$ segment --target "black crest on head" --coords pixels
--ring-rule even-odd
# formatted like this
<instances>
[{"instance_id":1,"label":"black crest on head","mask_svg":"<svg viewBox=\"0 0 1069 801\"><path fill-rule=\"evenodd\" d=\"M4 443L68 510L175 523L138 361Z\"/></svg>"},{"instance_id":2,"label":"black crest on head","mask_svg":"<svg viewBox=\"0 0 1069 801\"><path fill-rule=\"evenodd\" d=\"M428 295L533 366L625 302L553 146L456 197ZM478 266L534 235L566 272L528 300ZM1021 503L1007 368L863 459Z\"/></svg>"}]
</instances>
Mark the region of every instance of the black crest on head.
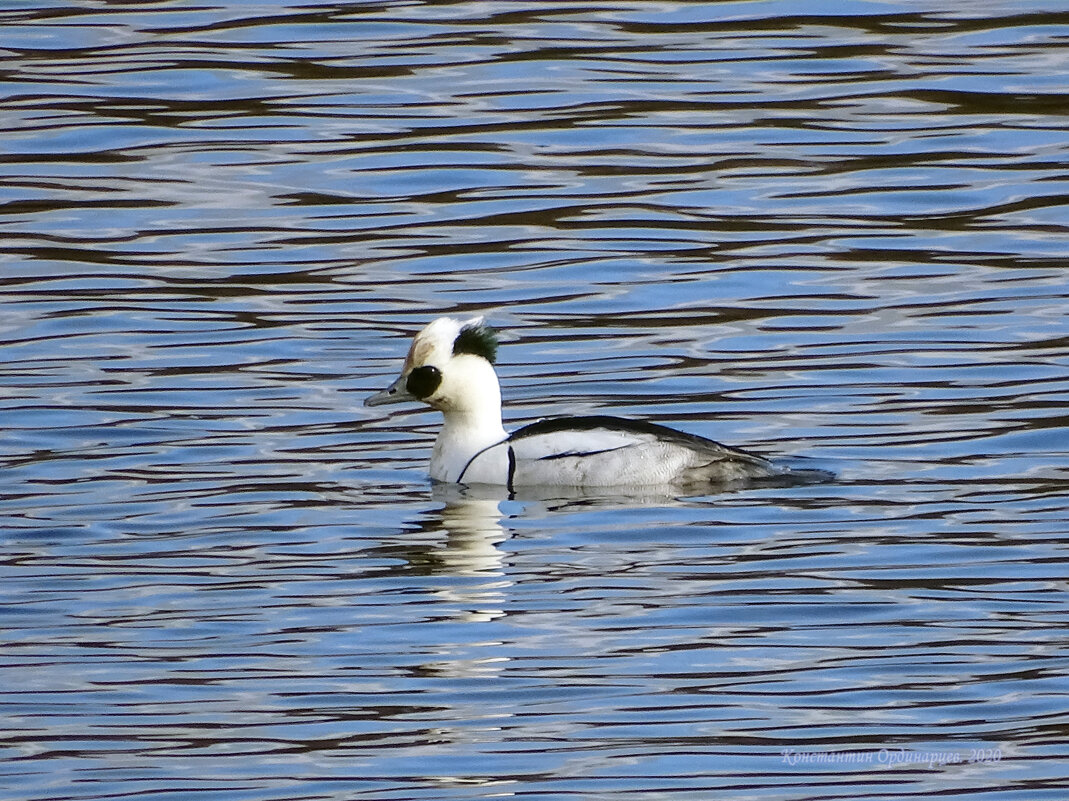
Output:
<instances>
[{"instance_id":1,"label":"black crest on head","mask_svg":"<svg viewBox=\"0 0 1069 801\"><path fill-rule=\"evenodd\" d=\"M493 365L496 359L498 344L497 336L493 329L480 323L465 325L460 331L453 344L453 354L457 355L466 353L483 357Z\"/></svg>"}]
</instances>

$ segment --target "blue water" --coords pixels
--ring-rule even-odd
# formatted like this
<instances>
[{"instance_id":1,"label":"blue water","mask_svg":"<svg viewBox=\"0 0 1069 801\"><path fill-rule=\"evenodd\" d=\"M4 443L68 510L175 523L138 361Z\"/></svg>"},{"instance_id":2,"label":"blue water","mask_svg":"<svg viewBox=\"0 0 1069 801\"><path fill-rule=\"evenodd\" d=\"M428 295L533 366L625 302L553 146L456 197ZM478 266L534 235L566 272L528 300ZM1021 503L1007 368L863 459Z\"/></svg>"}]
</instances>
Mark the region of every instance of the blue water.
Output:
<instances>
[{"instance_id":1,"label":"blue water","mask_svg":"<svg viewBox=\"0 0 1069 801\"><path fill-rule=\"evenodd\" d=\"M1069 568L1068 80L1069 17L1059 3L708 3L66 3L0 3L4 73L0 149L0 799L421 799L897 799L908 797L1063 800L1069 790ZM503 332L499 366L509 426L560 413L612 413L657 421L776 457L835 470L833 484L742 489L698 495L471 492L429 485L425 472L438 417L417 408L362 409L362 398L393 380L414 331L439 314L484 315Z\"/></svg>"}]
</instances>

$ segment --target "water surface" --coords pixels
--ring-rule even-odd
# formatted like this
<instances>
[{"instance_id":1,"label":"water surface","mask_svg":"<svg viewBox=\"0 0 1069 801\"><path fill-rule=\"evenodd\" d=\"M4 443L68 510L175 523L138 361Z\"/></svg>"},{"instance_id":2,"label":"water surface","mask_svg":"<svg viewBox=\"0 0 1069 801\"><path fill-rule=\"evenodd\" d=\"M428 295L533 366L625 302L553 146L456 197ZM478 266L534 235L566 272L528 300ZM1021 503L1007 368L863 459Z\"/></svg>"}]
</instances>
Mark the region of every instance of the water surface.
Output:
<instances>
[{"instance_id":1,"label":"water surface","mask_svg":"<svg viewBox=\"0 0 1069 801\"><path fill-rule=\"evenodd\" d=\"M1065 798L1069 683L1067 574L1069 350L1066 203L1069 15L1057 3L1020 4L732 3L1 3L4 126L0 136L0 509L2 525L0 795L4 799L443 799L709 799ZM392 381L414 330L441 314L484 314L504 332L500 369L509 426L560 413L616 412L835 470L834 484L741 489L698 496L479 492L430 487L425 468L438 418L422 410L361 409L362 398Z\"/></svg>"}]
</instances>

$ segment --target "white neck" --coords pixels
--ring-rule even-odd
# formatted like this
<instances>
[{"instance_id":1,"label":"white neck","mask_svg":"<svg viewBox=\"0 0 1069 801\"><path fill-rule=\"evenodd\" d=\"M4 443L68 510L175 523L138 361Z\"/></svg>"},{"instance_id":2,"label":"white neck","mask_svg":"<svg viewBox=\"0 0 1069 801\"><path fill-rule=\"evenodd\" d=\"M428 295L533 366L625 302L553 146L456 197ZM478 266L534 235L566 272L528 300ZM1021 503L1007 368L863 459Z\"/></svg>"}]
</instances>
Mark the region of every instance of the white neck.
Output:
<instances>
[{"instance_id":1,"label":"white neck","mask_svg":"<svg viewBox=\"0 0 1069 801\"><path fill-rule=\"evenodd\" d=\"M471 459L482 450L504 439L506 435L501 419L501 400L499 384L492 365L481 357L462 355L452 359L442 385L435 395L435 406L443 412L444 424L434 444L430 466L430 474L433 479L455 483Z\"/></svg>"}]
</instances>

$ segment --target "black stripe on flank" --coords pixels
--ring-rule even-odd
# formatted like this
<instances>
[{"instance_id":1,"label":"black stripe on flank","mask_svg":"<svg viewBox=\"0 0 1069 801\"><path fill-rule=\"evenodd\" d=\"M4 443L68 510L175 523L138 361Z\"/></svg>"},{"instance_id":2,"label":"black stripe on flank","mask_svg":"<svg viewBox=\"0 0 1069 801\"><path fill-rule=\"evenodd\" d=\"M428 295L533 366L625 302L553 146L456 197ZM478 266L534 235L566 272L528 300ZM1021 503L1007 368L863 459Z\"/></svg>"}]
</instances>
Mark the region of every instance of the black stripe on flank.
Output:
<instances>
[{"instance_id":1,"label":"black stripe on flank","mask_svg":"<svg viewBox=\"0 0 1069 801\"><path fill-rule=\"evenodd\" d=\"M756 464L766 464L765 460L758 456L736 448L729 447L710 439L650 422L603 415L564 417L541 420L523 427L512 433L508 440L515 442L528 438L547 434L601 430L608 430L647 436L701 453L706 453L713 459L734 458ZM591 452L572 451L543 457L548 459L608 452L617 447Z\"/></svg>"},{"instance_id":2,"label":"black stripe on flank","mask_svg":"<svg viewBox=\"0 0 1069 801\"><path fill-rule=\"evenodd\" d=\"M574 450L556 453L545 456L539 457L538 461L548 461L576 457L584 457L604 454L609 453L629 447L629 445L623 445L615 447L584 451Z\"/></svg>"},{"instance_id":3,"label":"black stripe on flank","mask_svg":"<svg viewBox=\"0 0 1069 801\"><path fill-rule=\"evenodd\" d=\"M650 422L603 415L591 415L589 416L563 417L541 420L523 427L512 433L509 439L514 442L529 437L564 432L579 431L608 430L649 435L667 441L697 449L712 447L723 448L719 443L709 439Z\"/></svg>"}]
</instances>

